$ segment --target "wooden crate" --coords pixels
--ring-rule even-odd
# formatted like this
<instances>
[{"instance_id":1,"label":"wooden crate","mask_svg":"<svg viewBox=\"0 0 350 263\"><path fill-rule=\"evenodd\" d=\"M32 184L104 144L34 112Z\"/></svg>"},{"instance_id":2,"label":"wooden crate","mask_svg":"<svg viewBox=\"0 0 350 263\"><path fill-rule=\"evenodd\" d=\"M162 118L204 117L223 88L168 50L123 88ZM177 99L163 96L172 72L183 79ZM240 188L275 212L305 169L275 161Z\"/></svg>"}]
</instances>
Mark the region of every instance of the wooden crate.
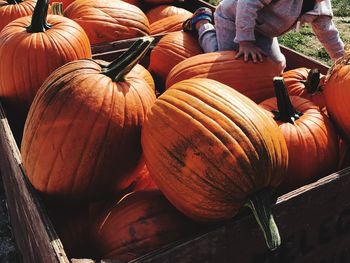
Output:
<instances>
[{"instance_id":1,"label":"wooden crate","mask_svg":"<svg viewBox=\"0 0 350 263\"><path fill-rule=\"evenodd\" d=\"M271 252L267 250L262 234L251 213L244 209L233 219L215 226L208 231L197 235L185 240L180 240L130 262L150 262L154 263L167 262L224 262L257 263L319 262L321 263L350 262L350 193L350 167L330 175L316 182L303 187L278 198L277 202L273 207L276 222L280 230L283 245L277 251ZM48 263L60 263L119 262L110 260L95 261L91 259L73 259L67 258L64 248L54 229L46 211L45 207L26 177L23 168L20 153L7 120L5 112L0 103L0 172L3 179L13 231L23 262ZM131 39L93 46L94 58L110 61L117 57L133 43L136 39ZM328 70L327 66L282 46L282 51L286 56L288 69L304 66L310 68L317 67L324 75ZM204 5L202 1L193 0L181 3L188 6L187 10L194 10L198 7ZM142 61L143 65L147 66L149 62L149 52ZM154 40L153 47L158 42L162 35L157 35Z\"/></svg>"}]
</instances>

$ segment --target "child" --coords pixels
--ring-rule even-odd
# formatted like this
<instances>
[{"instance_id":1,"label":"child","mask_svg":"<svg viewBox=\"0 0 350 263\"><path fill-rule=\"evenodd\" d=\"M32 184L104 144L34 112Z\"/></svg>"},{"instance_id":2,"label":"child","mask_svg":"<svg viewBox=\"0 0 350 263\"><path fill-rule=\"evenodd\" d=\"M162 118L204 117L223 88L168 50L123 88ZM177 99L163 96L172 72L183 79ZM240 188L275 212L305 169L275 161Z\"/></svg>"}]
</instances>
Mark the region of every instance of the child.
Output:
<instances>
[{"instance_id":1,"label":"child","mask_svg":"<svg viewBox=\"0 0 350 263\"><path fill-rule=\"evenodd\" d=\"M210 9L202 7L196 10L192 17L184 22L183 27L184 31L198 33L199 42L204 52L211 52L225 50L233 50L237 51L236 58L243 56L245 62L252 58L254 63L263 60L263 56L268 56L278 63L284 68L286 63L284 55L281 53L277 37L295 28L298 30L301 23L310 23L314 32L332 59L336 60L344 54L344 44L340 38L339 33L332 20L333 15L330 0L222 0L217 7L214 14L215 28L213 24L213 17Z\"/></svg>"}]
</instances>

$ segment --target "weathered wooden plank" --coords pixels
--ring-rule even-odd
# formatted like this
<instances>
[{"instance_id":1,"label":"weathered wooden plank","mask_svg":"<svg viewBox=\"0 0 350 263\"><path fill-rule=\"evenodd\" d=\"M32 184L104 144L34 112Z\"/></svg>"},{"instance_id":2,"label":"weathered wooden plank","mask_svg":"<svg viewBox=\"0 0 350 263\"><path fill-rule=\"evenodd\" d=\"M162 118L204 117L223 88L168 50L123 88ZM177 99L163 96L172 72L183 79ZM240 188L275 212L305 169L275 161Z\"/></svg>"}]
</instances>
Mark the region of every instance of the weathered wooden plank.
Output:
<instances>
[{"instance_id":1,"label":"weathered wooden plank","mask_svg":"<svg viewBox=\"0 0 350 263\"><path fill-rule=\"evenodd\" d=\"M17 245L23 262L38 263L65 263L69 261L65 254L63 247L53 228L41 203L24 174L20 154L0 103L0 169L4 185L8 206L12 227Z\"/></svg>"}]
</instances>

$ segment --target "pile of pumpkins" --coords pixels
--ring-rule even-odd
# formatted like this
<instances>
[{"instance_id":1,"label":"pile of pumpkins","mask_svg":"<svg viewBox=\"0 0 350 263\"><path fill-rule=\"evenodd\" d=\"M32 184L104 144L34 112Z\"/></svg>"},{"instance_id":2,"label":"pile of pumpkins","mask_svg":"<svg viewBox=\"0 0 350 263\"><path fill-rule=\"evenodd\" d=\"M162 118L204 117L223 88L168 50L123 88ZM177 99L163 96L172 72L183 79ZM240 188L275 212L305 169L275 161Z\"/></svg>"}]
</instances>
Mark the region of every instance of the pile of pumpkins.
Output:
<instances>
[{"instance_id":1,"label":"pile of pumpkins","mask_svg":"<svg viewBox=\"0 0 350 263\"><path fill-rule=\"evenodd\" d=\"M234 51L228 51L203 54L196 37L182 31L167 33L150 49L154 38L146 35L159 33L150 28L156 23L163 24L171 9L170 0L129 1L89 0L63 1L64 15L51 15L61 8L49 8L49 0L8 1L0 6L0 15L11 9L8 23L0 28L0 96L21 150L26 175L45 203L49 214L69 257L78 257L127 261L156 250L174 241L183 240L203 232L213 223L231 219L244 207L251 209L263 232L268 248L274 250L279 247L281 240L270 209L276 197L350 165L347 141L350 136L350 114L345 109L348 98L349 53L336 62L325 77L317 69L299 68L282 72L279 65L267 58L261 63L253 63L234 58ZM109 32L117 33L123 38L138 37L130 48L112 62L91 59L91 42L121 40L114 38ZM180 28L169 26L173 30L180 30L184 18L192 14L177 8L176 20ZM150 56L149 65L142 66L139 62L146 54ZM124 22L117 25L112 21L103 21L106 17ZM136 10L140 10L141 23L135 21L138 17ZM149 5L145 16L140 8ZM129 14L132 18L114 17ZM129 10L120 12L119 7Z\"/></svg>"}]
</instances>

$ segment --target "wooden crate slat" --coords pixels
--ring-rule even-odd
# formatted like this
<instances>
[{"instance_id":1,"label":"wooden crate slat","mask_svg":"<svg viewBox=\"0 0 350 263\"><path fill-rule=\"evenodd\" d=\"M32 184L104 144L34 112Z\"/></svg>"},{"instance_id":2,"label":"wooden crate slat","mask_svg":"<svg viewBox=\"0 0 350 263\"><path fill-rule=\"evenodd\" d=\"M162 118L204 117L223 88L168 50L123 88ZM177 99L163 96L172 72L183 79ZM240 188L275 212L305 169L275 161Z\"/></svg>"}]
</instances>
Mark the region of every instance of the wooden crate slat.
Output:
<instances>
[{"instance_id":1,"label":"wooden crate slat","mask_svg":"<svg viewBox=\"0 0 350 263\"><path fill-rule=\"evenodd\" d=\"M67 263L69 261L65 254L62 244L55 232L47 215L30 184L24 174L19 151L5 116L2 106L0 105L0 169L3 180L13 232L22 257L23 262L48 263Z\"/></svg>"}]
</instances>

